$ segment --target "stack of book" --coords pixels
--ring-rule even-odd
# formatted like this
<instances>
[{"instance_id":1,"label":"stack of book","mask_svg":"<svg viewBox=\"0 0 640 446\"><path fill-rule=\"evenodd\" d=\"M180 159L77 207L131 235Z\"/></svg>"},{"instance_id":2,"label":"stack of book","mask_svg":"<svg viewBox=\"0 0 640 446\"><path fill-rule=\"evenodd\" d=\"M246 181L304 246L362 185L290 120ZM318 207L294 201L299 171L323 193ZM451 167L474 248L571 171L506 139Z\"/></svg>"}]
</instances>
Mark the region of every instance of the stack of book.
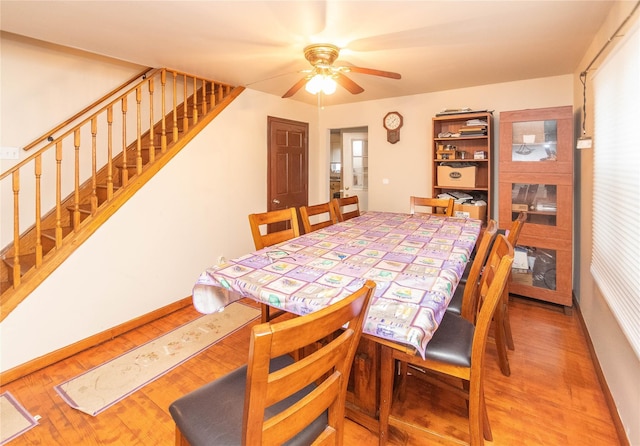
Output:
<instances>
[{"instance_id":1,"label":"stack of book","mask_svg":"<svg viewBox=\"0 0 640 446\"><path fill-rule=\"evenodd\" d=\"M482 136L487 135L487 122L479 119L474 119L466 121L466 126L461 127L459 130L461 137L474 136Z\"/></svg>"}]
</instances>

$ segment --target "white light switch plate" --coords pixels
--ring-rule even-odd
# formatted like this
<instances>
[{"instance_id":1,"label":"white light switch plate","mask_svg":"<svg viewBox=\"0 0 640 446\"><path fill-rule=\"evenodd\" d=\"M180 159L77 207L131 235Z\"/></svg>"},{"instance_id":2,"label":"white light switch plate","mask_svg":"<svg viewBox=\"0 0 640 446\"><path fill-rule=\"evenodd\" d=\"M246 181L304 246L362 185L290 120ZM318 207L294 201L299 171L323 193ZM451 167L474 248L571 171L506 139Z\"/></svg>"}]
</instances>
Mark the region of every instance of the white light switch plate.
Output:
<instances>
[{"instance_id":1,"label":"white light switch plate","mask_svg":"<svg viewBox=\"0 0 640 446\"><path fill-rule=\"evenodd\" d=\"M17 147L0 147L0 159L12 160L16 160L19 159L19 148Z\"/></svg>"},{"instance_id":2,"label":"white light switch plate","mask_svg":"<svg viewBox=\"0 0 640 446\"><path fill-rule=\"evenodd\" d=\"M592 148L592 139L589 137L579 137L577 143L577 149L588 149Z\"/></svg>"}]
</instances>

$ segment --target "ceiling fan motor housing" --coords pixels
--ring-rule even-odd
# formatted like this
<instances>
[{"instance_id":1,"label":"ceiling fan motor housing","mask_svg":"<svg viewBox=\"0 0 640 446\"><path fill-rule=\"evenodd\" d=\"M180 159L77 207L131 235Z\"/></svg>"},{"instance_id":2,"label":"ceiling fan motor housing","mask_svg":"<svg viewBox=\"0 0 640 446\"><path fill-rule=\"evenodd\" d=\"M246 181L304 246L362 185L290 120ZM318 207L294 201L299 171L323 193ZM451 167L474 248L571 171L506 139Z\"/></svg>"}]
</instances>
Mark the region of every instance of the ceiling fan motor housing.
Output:
<instances>
[{"instance_id":1,"label":"ceiling fan motor housing","mask_svg":"<svg viewBox=\"0 0 640 446\"><path fill-rule=\"evenodd\" d=\"M305 57L314 67L318 65L332 65L334 61L338 58L340 49L337 46L329 44L313 44L305 47L304 52Z\"/></svg>"}]
</instances>

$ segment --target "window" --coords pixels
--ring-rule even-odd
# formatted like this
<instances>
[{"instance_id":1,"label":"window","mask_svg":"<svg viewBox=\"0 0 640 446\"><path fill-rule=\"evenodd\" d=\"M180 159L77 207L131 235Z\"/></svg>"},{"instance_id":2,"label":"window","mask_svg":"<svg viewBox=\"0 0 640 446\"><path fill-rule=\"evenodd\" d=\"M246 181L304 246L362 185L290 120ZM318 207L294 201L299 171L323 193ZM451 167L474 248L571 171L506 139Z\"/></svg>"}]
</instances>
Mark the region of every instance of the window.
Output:
<instances>
[{"instance_id":1,"label":"window","mask_svg":"<svg viewBox=\"0 0 640 446\"><path fill-rule=\"evenodd\" d=\"M591 270L593 276L636 354L640 359L640 233L638 229L640 218L640 206L637 201L640 196L640 162L639 137L636 126L640 120L640 108L637 101L640 96L640 31L637 23L626 35L596 72L593 78L594 92L594 171L593 248Z\"/></svg>"},{"instance_id":2,"label":"window","mask_svg":"<svg viewBox=\"0 0 640 446\"><path fill-rule=\"evenodd\" d=\"M368 189L368 146L366 140L354 139L352 142L353 182L354 189Z\"/></svg>"}]
</instances>

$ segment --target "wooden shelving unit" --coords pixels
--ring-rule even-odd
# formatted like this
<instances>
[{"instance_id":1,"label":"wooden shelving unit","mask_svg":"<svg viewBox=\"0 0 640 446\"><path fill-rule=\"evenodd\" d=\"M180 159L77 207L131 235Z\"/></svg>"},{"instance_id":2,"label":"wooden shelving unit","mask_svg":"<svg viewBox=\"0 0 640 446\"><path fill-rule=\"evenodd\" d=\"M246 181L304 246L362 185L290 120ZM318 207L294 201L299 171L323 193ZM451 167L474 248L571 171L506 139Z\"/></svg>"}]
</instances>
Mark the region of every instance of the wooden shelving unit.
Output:
<instances>
[{"instance_id":1,"label":"wooden shelving unit","mask_svg":"<svg viewBox=\"0 0 640 446\"><path fill-rule=\"evenodd\" d=\"M573 111L571 106L500 112L499 213L499 228L506 229L521 210L527 210L528 217L519 238L509 292L571 307L572 305L573 170Z\"/></svg>"},{"instance_id":2,"label":"wooden shelving unit","mask_svg":"<svg viewBox=\"0 0 640 446\"><path fill-rule=\"evenodd\" d=\"M493 116L488 112L478 112L436 116L432 118L433 136L432 140L433 196L448 192L462 192L471 195L476 199L482 199L487 202L486 216L491 216L491 155ZM480 127L484 127L484 131L481 135L474 132L475 127L481 132ZM480 126L473 123L478 122L485 122L486 126ZM470 173L473 180L471 184L468 183ZM482 154L482 158L475 158ZM456 177L461 173L461 178Z\"/></svg>"}]
</instances>

